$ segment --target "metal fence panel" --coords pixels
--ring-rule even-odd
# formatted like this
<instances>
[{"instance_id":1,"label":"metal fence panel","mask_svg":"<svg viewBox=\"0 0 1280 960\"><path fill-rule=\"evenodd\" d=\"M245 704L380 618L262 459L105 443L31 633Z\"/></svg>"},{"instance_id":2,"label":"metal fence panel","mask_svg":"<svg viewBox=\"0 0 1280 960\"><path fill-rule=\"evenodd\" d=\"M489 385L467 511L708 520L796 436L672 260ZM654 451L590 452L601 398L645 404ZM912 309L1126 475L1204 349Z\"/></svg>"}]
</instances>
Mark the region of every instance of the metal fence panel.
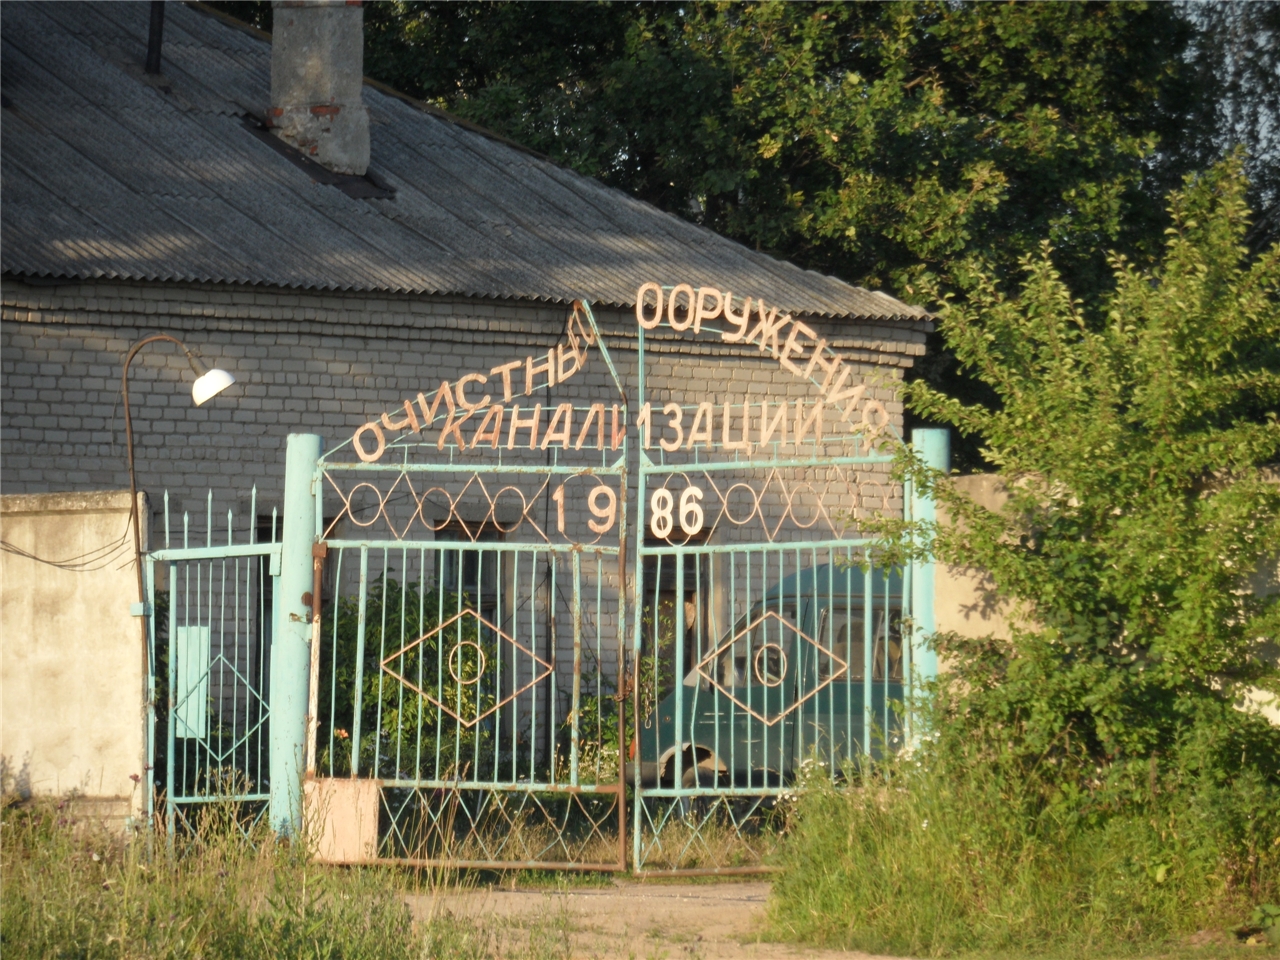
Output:
<instances>
[{"instance_id":1,"label":"metal fence panel","mask_svg":"<svg viewBox=\"0 0 1280 960\"><path fill-rule=\"evenodd\" d=\"M908 731L904 704L911 700L910 571L880 568L866 523L871 518L902 517L909 495L890 473L899 436L887 417L852 417L857 400L843 409L826 405L826 382L812 400L729 396L691 405L647 403L643 323L639 339L641 413L632 654L636 678L627 778L633 789L632 868L642 874L755 872L763 869L781 829L790 797L814 776L842 780L864 759L901 746ZM843 362L821 343L807 366L828 380Z\"/></svg>"},{"instance_id":2,"label":"metal fence panel","mask_svg":"<svg viewBox=\"0 0 1280 960\"><path fill-rule=\"evenodd\" d=\"M233 510L215 513L211 492L203 512L183 511L178 530L166 494L164 501L164 546L146 555L152 673L148 746L148 810L151 814L156 796L162 798L168 833L194 828L204 808L221 802L235 806L238 815L252 821L262 814L270 791L268 730L270 649L275 615L273 585L279 562L275 512L268 518L258 518L256 489L249 496L248 517L237 521Z\"/></svg>"},{"instance_id":3,"label":"metal fence panel","mask_svg":"<svg viewBox=\"0 0 1280 960\"><path fill-rule=\"evenodd\" d=\"M320 458L315 477L321 491L316 531L326 550L314 776L376 779L381 799L375 856L379 859L428 864L624 869L625 792L620 759L622 750L627 476L625 403L540 404L536 395L457 412L467 395L458 387L443 383L432 405L425 393ZM588 308L578 304L570 319L571 366L581 367L592 344L614 372ZM539 363L566 362L553 351ZM439 435L423 435L440 420ZM466 431L451 428L471 417Z\"/></svg>"}]
</instances>

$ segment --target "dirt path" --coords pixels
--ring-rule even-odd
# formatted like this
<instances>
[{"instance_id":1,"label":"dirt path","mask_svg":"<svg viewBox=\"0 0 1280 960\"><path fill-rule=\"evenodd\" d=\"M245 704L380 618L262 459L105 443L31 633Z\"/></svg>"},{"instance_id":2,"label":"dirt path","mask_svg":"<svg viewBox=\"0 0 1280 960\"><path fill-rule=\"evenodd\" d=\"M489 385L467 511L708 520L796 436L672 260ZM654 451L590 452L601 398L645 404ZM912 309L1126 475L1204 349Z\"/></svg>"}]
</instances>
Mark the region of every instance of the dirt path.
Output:
<instances>
[{"instance_id":1,"label":"dirt path","mask_svg":"<svg viewBox=\"0 0 1280 960\"><path fill-rule=\"evenodd\" d=\"M411 904L418 919L425 919L439 910L478 921L491 931L504 956L615 960L730 960L797 960L803 958L842 958L846 960L874 960L870 954L803 948L761 940L769 884L764 882L734 882L699 884L651 884L617 881L612 886L554 891L489 889L414 898Z\"/></svg>"}]
</instances>

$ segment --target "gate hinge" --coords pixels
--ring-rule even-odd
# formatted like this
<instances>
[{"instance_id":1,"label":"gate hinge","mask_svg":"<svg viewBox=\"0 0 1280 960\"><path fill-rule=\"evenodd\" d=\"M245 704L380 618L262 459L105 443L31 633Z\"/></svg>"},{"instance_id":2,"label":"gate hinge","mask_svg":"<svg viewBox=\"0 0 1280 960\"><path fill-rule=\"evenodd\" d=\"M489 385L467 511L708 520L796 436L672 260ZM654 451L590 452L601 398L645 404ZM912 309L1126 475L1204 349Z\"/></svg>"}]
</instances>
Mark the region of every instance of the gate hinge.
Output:
<instances>
[{"instance_id":1,"label":"gate hinge","mask_svg":"<svg viewBox=\"0 0 1280 960\"><path fill-rule=\"evenodd\" d=\"M326 542L321 541L313 544L312 551L313 558L324 559L327 557L328 550L328 546Z\"/></svg>"},{"instance_id":2,"label":"gate hinge","mask_svg":"<svg viewBox=\"0 0 1280 960\"><path fill-rule=\"evenodd\" d=\"M150 604L145 602L132 602L130 605L130 616L136 617L149 616L152 614L152 609Z\"/></svg>"}]
</instances>

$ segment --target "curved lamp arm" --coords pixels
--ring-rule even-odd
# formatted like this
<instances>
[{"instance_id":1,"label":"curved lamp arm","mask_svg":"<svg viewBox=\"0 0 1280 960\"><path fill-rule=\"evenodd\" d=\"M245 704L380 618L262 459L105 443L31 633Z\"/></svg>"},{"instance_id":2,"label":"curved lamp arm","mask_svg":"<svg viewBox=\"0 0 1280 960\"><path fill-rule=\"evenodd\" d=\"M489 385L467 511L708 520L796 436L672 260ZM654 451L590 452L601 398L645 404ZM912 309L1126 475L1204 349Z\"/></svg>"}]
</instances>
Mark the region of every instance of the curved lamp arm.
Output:
<instances>
[{"instance_id":1,"label":"curved lamp arm","mask_svg":"<svg viewBox=\"0 0 1280 960\"><path fill-rule=\"evenodd\" d=\"M193 386L193 399L197 407L235 382L233 376L226 371L215 368L210 370L179 340L167 334L155 334L143 338L132 345L125 358L122 375L122 390L131 499L130 514L133 531L139 602L145 604L146 600L142 568L133 436L128 387L128 376L131 363L140 350L149 344L162 341L170 342L181 348L197 378Z\"/></svg>"}]
</instances>

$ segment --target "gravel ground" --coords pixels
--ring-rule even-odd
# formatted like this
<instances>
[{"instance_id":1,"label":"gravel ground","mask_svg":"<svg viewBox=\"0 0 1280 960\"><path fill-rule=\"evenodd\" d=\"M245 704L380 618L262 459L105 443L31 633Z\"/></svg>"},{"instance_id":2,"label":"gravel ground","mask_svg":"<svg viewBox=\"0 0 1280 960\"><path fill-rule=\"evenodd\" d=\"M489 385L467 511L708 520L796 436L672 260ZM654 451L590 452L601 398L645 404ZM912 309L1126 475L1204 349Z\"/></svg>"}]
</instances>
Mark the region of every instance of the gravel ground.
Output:
<instances>
[{"instance_id":1,"label":"gravel ground","mask_svg":"<svg viewBox=\"0 0 1280 960\"><path fill-rule=\"evenodd\" d=\"M797 960L803 958L843 958L847 960L874 960L870 954L806 948L761 939L769 884L765 882L734 882L687 884L615 881L611 886L572 888L557 891L484 889L411 898L415 916L423 920L439 910L480 921L492 933L503 956L656 960L754 958L758 960Z\"/></svg>"}]
</instances>

